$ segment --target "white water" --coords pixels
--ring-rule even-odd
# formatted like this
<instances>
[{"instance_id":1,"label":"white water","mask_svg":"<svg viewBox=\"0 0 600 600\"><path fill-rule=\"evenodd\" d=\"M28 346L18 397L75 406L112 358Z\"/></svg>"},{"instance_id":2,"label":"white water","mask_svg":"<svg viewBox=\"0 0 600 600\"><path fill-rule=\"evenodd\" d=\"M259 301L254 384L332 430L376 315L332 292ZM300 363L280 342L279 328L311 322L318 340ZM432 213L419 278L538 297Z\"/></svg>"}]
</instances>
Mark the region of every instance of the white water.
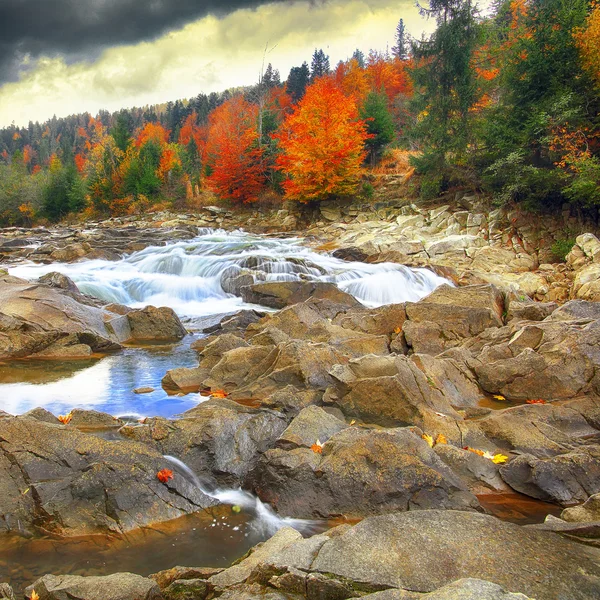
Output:
<instances>
[{"instance_id":1,"label":"white water","mask_svg":"<svg viewBox=\"0 0 600 600\"><path fill-rule=\"evenodd\" d=\"M209 490L207 486L203 485L196 473L182 461L172 456L164 455L165 459L170 462L186 475L190 481L205 495L215 499L224 504L238 506L254 516L253 527L262 535L271 535L284 526L292 527L304 533L309 533L316 525L316 521L288 518L283 518L276 514L270 506L264 503L257 497L241 489L217 490Z\"/></svg>"},{"instance_id":2,"label":"white water","mask_svg":"<svg viewBox=\"0 0 600 600\"><path fill-rule=\"evenodd\" d=\"M59 271L73 279L82 292L107 301L139 307L151 304L157 306L171 306L181 317L195 317L234 312L245 306L241 299L225 292L221 286L221 276L226 269L249 269L261 273L267 281L309 280L335 283L341 289L353 295L364 304L372 307L407 301L417 301L427 295L446 280L425 269L413 269L394 263L368 264L356 262L346 262L325 254L320 254L302 246L302 239L282 239L264 238L243 233L208 230L193 240L174 243L164 247L149 247L116 262L96 260L70 264L39 265L31 263L11 267L10 274L31 280L52 271Z\"/></svg>"}]
</instances>

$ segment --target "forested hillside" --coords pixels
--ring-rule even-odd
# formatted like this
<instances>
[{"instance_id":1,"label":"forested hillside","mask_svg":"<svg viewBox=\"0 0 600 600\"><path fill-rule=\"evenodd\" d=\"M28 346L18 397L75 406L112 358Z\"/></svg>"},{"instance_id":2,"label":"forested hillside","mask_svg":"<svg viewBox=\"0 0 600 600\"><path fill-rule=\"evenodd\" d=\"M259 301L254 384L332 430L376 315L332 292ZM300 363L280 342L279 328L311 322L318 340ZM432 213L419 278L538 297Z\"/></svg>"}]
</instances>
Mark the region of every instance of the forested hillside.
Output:
<instances>
[{"instance_id":1,"label":"forested hillside","mask_svg":"<svg viewBox=\"0 0 600 600\"><path fill-rule=\"evenodd\" d=\"M434 0L423 16L437 21L436 31L427 39L411 40L405 33L403 20L398 25L395 45L389 52L356 50L352 57L333 66L323 50L315 50L312 60L292 69L284 81L270 63L255 86L144 108L124 109L117 113L84 114L0 130L0 225L28 225L39 219L59 220L70 213L129 215L168 203L180 208L197 206L206 190L234 203L284 199L306 202L373 192L363 175L392 148L412 150L419 194L430 199L455 186L484 190L502 203L519 202L528 208L553 210L567 201L589 207L600 205L600 4L587 0L505 0L496 2L491 14L483 16L471 0Z\"/></svg>"}]
</instances>

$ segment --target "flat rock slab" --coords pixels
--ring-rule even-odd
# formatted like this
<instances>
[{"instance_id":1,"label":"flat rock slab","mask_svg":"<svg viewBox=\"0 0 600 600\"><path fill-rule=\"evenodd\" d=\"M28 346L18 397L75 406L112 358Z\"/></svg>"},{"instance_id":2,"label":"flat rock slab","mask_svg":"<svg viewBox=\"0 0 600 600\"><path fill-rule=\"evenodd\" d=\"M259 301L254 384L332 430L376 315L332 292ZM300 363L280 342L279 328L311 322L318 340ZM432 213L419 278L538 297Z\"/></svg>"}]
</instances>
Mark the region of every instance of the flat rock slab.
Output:
<instances>
[{"instance_id":1,"label":"flat rock slab","mask_svg":"<svg viewBox=\"0 0 600 600\"><path fill-rule=\"evenodd\" d=\"M587 600L600 597L600 565L589 558L588 549L552 533L528 529L481 514L452 511L420 511L367 518L340 536L331 539L323 545L310 569L371 586L404 588L420 592L430 592L462 578L475 578L493 582L511 591L527 594L539 600ZM600 559L600 555L594 552L594 559Z\"/></svg>"}]
</instances>

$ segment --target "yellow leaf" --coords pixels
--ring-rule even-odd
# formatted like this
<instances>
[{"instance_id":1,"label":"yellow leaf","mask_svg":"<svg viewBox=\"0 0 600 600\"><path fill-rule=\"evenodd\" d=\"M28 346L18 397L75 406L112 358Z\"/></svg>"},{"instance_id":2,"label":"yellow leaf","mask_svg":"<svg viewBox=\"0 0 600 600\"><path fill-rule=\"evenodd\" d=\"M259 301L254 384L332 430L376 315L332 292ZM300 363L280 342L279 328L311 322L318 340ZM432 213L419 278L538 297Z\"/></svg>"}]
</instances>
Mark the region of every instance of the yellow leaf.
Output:
<instances>
[{"instance_id":1,"label":"yellow leaf","mask_svg":"<svg viewBox=\"0 0 600 600\"><path fill-rule=\"evenodd\" d=\"M39 600L39 596L35 590L33 590L31 596L30 595L30 600Z\"/></svg>"},{"instance_id":2,"label":"yellow leaf","mask_svg":"<svg viewBox=\"0 0 600 600\"><path fill-rule=\"evenodd\" d=\"M508 460L508 456L506 456L502 454L497 454L493 456L492 461L496 464L502 464L504 463Z\"/></svg>"},{"instance_id":3,"label":"yellow leaf","mask_svg":"<svg viewBox=\"0 0 600 600\"><path fill-rule=\"evenodd\" d=\"M72 412L70 412L66 415L62 415L58 416L58 420L65 425L69 424L72 419Z\"/></svg>"},{"instance_id":4,"label":"yellow leaf","mask_svg":"<svg viewBox=\"0 0 600 600\"><path fill-rule=\"evenodd\" d=\"M433 437L429 435L424 433L421 438L427 442L429 446L433 448L434 444L434 442Z\"/></svg>"},{"instance_id":5,"label":"yellow leaf","mask_svg":"<svg viewBox=\"0 0 600 600\"><path fill-rule=\"evenodd\" d=\"M500 395L493 395L493 398L499 401L506 401L506 398L504 396Z\"/></svg>"},{"instance_id":6,"label":"yellow leaf","mask_svg":"<svg viewBox=\"0 0 600 600\"><path fill-rule=\"evenodd\" d=\"M438 434L438 435L435 441L435 444L447 444L447 438L442 434Z\"/></svg>"},{"instance_id":7,"label":"yellow leaf","mask_svg":"<svg viewBox=\"0 0 600 600\"><path fill-rule=\"evenodd\" d=\"M356 420L354 418L352 421L351 419L350 426L352 426L356 424Z\"/></svg>"},{"instance_id":8,"label":"yellow leaf","mask_svg":"<svg viewBox=\"0 0 600 600\"><path fill-rule=\"evenodd\" d=\"M401 327L397 327L394 329L394 333L396 334L400 334L402 332L402 328Z\"/></svg>"}]
</instances>

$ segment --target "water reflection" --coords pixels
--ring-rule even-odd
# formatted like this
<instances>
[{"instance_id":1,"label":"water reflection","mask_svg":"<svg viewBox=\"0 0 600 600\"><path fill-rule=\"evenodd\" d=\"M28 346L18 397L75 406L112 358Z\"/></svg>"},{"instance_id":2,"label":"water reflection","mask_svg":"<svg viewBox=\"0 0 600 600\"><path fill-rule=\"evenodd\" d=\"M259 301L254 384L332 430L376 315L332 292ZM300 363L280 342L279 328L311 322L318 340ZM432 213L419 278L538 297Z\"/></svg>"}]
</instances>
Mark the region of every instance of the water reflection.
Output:
<instances>
[{"instance_id":1,"label":"water reflection","mask_svg":"<svg viewBox=\"0 0 600 600\"><path fill-rule=\"evenodd\" d=\"M196 337L189 336L180 344L158 345L130 348L104 358L79 361L42 361L26 360L0 364L0 391L2 395L1 408L10 414L21 414L35 407L44 407L55 415L65 414L74 408L101 410L115 416L131 414L171 417L191 408L201 400L197 393L182 397L168 396L161 386L161 380L167 370L180 367L192 367L198 365L197 354L189 347ZM141 387L153 387L155 392L139 395L132 391Z\"/></svg>"}]
</instances>

